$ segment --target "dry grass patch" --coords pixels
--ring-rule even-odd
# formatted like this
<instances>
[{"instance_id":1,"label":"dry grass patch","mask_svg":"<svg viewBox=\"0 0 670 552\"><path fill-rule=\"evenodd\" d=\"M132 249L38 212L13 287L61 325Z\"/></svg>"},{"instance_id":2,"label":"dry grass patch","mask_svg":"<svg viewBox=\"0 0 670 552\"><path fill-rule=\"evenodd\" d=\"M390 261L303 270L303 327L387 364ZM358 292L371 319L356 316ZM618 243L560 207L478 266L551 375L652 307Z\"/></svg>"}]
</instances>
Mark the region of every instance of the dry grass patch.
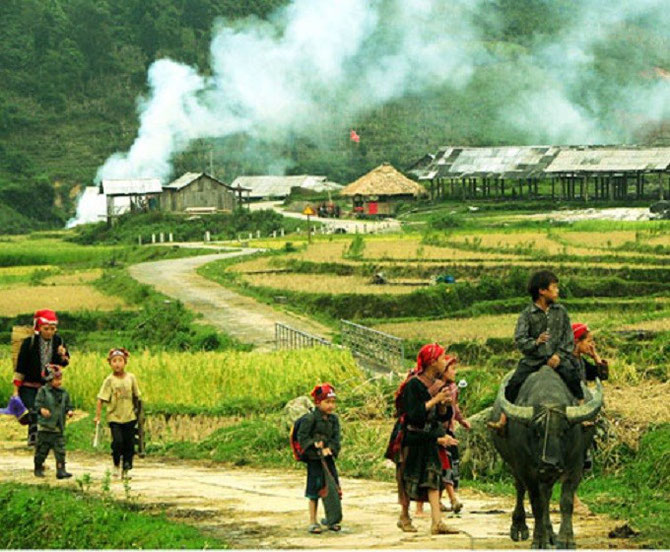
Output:
<instances>
[{"instance_id":1,"label":"dry grass patch","mask_svg":"<svg viewBox=\"0 0 670 552\"><path fill-rule=\"evenodd\" d=\"M103 273L103 269L95 269L93 270L66 273L53 276L47 278L43 281L47 285L65 286L69 285L86 284L90 283L100 278Z\"/></svg>"},{"instance_id":2,"label":"dry grass patch","mask_svg":"<svg viewBox=\"0 0 670 552\"><path fill-rule=\"evenodd\" d=\"M278 290L286 290L302 292L327 293L338 294L346 293L369 294L406 294L421 288L420 286L398 285L374 285L370 283L370 278L359 276L341 276L322 274L279 273L277 274L247 274L242 277L245 282L251 285L274 288Z\"/></svg>"},{"instance_id":3,"label":"dry grass patch","mask_svg":"<svg viewBox=\"0 0 670 552\"><path fill-rule=\"evenodd\" d=\"M223 427L228 427L239 422L239 418L233 417L179 415L147 415L145 425L148 437L152 443L193 442L198 442L206 438L215 431Z\"/></svg>"},{"instance_id":4,"label":"dry grass patch","mask_svg":"<svg viewBox=\"0 0 670 552\"><path fill-rule=\"evenodd\" d=\"M550 255L571 255L589 257L603 255L603 249L606 245L609 233L582 233L589 236L589 243L599 244L597 246L585 247L565 245L559 242L558 238L565 239L571 234L580 234L563 232L555 235L557 239L545 233L534 233L526 232L510 233L482 233L452 236L451 241L464 244L468 244L472 247L493 248L504 252L517 249L531 249L538 253ZM640 257L639 253L628 251L611 252L622 257Z\"/></svg>"},{"instance_id":5,"label":"dry grass patch","mask_svg":"<svg viewBox=\"0 0 670 552\"><path fill-rule=\"evenodd\" d=\"M375 329L386 332L404 339L435 341L447 343L468 340L476 340L483 341L489 338L512 338L519 314L485 315L469 318L456 318L439 320L381 324L374 326ZM612 324L617 324L615 317L621 315L606 311L597 311L590 313L583 313L571 316L573 321L586 323L596 331Z\"/></svg>"},{"instance_id":6,"label":"dry grass patch","mask_svg":"<svg viewBox=\"0 0 670 552\"><path fill-rule=\"evenodd\" d=\"M31 274L38 270L52 270L54 267L47 265L29 265L27 266L18 266L0 267L0 279L4 276L22 276Z\"/></svg>"},{"instance_id":7,"label":"dry grass patch","mask_svg":"<svg viewBox=\"0 0 670 552\"><path fill-rule=\"evenodd\" d=\"M613 231L608 233L592 232L564 232L560 233L560 237L571 244L576 247L580 247L600 249L608 249L618 247L626 243L635 241L635 231Z\"/></svg>"},{"instance_id":8,"label":"dry grass patch","mask_svg":"<svg viewBox=\"0 0 670 552\"><path fill-rule=\"evenodd\" d=\"M0 316L13 316L34 311L47 305L57 311L96 310L112 310L119 307L124 307L125 303L119 298L104 295L91 287L86 285L58 285L54 286L22 286L5 289L0 291Z\"/></svg>"}]
</instances>

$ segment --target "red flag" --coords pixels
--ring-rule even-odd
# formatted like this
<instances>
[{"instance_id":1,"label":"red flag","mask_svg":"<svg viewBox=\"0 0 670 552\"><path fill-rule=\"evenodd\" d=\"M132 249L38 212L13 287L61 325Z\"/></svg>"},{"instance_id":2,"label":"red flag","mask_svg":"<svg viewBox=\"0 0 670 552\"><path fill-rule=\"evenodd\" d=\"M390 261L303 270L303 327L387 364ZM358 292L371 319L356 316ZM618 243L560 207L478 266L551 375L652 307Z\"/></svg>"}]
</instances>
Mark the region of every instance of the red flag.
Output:
<instances>
[{"instance_id":1,"label":"red flag","mask_svg":"<svg viewBox=\"0 0 670 552\"><path fill-rule=\"evenodd\" d=\"M354 142L359 143L360 141L360 137L356 132L356 131L352 129L350 132L350 140Z\"/></svg>"}]
</instances>

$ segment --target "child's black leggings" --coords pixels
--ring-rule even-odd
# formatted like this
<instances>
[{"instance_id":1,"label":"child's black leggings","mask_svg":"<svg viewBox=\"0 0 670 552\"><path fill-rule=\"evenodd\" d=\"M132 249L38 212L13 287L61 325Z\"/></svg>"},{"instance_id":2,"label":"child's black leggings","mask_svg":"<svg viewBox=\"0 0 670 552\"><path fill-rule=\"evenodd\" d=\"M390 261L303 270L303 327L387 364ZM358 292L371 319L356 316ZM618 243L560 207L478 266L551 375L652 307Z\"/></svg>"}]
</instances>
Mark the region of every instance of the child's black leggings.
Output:
<instances>
[{"instance_id":1,"label":"child's black leggings","mask_svg":"<svg viewBox=\"0 0 670 552\"><path fill-rule=\"evenodd\" d=\"M125 423L110 422L109 426L111 430L112 438L111 446L114 465L119 466L123 457L123 470L132 469L133 465L133 460L135 440L135 430L136 420Z\"/></svg>"}]
</instances>

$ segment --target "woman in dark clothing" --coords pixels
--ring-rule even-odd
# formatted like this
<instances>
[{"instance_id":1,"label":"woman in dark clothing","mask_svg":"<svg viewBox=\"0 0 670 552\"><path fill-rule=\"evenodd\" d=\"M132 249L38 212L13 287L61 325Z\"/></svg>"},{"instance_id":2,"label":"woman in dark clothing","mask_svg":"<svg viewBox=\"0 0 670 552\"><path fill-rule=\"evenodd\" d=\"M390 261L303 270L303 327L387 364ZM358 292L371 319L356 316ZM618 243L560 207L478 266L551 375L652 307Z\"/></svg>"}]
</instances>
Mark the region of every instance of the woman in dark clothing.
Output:
<instances>
[{"instance_id":1,"label":"woman in dark clothing","mask_svg":"<svg viewBox=\"0 0 670 552\"><path fill-rule=\"evenodd\" d=\"M445 386L432 397L429 390L444 373L447 363L444 349L436 343L423 346L417 357L417 364L396 392L396 406L398 421L393 431L386 456L396 462L399 499L402 510L397 526L405 532L416 532L409 515L410 501L428 501L431 506L431 534L455 533L441 520L440 501L440 492L444 487L444 470L450 466L445 448L450 442L442 423L449 418L448 405L451 399L451 392Z\"/></svg>"},{"instance_id":2,"label":"woman in dark clothing","mask_svg":"<svg viewBox=\"0 0 670 552\"><path fill-rule=\"evenodd\" d=\"M37 392L44 383L43 372L48 365L55 365L62 367L68 366L69 360L69 354L60 336L56 335L58 321L55 311L44 309L36 312L34 316L34 335L25 339L22 343L18 356L16 369L13 382L15 396L19 396L26 407L30 412L30 417L28 429L28 446L34 446L36 442L37 430L37 416L34 405Z\"/></svg>"}]
</instances>

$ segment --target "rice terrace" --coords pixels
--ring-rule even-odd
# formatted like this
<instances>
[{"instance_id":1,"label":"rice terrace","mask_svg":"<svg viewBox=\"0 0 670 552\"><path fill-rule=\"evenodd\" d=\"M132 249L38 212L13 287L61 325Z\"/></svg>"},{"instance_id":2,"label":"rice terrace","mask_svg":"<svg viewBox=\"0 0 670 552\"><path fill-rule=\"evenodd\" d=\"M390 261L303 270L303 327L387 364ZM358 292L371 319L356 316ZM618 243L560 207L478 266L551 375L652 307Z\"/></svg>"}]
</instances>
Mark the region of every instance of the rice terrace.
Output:
<instances>
[{"instance_id":1,"label":"rice terrace","mask_svg":"<svg viewBox=\"0 0 670 552\"><path fill-rule=\"evenodd\" d=\"M659 0L637 3L595 0L342 1L106 0L26 0L3 4L0 55L0 501L2 548L473 549L581 548L604 549L670 548L670 69L667 7Z\"/></svg>"}]
</instances>

